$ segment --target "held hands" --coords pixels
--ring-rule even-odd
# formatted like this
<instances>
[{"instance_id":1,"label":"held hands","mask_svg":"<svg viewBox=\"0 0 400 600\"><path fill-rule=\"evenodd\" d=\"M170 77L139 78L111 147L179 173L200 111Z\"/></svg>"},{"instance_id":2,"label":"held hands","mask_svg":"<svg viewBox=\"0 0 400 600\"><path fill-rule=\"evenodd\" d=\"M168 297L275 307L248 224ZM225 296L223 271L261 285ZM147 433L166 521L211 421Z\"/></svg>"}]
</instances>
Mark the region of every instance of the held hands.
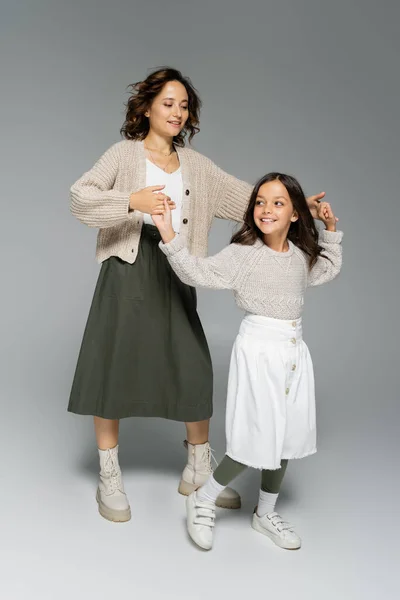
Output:
<instances>
[{"instance_id":1,"label":"held hands","mask_svg":"<svg viewBox=\"0 0 400 600\"><path fill-rule=\"evenodd\" d=\"M320 202L317 206L317 218L323 222L326 228L326 230L334 232L336 231L336 225L337 219L334 214L329 203L327 202Z\"/></svg>"},{"instance_id":2,"label":"held hands","mask_svg":"<svg viewBox=\"0 0 400 600\"><path fill-rule=\"evenodd\" d=\"M175 233L173 229L172 224L171 209L169 204L165 198L164 203L163 210L152 215L152 219L155 225L158 229L164 243L168 243L175 237Z\"/></svg>"},{"instance_id":3,"label":"held hands","mask_svg":"<svg viewBox=\"0 0 400 600\"><path fill-rule=\"evenodd\" d=\"M307 203L313 218L316 219L321 219L319 211L319 206L321 205L321 201L325 196L325 192L321 192L321 193L311 196L307 198ZM336 223L339 219L335 217L335 221Z\"/></svg>"},{"instance_id":4,"label":"held hands","mask_svg":"<svg viewBox=\"0 0 400 600\"><path fill-rule=\"evenodd\" d=\"M164 209L164 201L167 201L171 209L175 209L175 203L167 196L160 191L164 189L165 185L161 185L157 186L150 186L131 194L130 199L130 210L137 210L143 213L147 213L153 215L161 214Z\"/></svg>"}]
</instances>

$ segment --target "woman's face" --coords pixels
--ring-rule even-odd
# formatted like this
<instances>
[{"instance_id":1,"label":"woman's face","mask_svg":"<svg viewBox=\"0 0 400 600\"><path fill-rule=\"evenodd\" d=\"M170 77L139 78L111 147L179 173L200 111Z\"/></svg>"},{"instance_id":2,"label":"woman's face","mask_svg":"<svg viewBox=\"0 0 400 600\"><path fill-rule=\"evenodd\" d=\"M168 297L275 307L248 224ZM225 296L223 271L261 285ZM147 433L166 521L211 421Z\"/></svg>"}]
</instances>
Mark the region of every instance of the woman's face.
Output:
<instances>
[{"instance_id":1,"label":"woman's face","mask_svg":"<svg viewBox=\"0 0 400 600\"><path fill-rule=\"evenodd\" d=\"M185 87L179 81L172 81L165 84L160 93L154 99L150 108L146 111L145 116L149 117L150 126L150 130L164 137L172 137L176 136L181 132L185 125L189 115L188 106L188 95Z\"/></svg>"}]
</instances>

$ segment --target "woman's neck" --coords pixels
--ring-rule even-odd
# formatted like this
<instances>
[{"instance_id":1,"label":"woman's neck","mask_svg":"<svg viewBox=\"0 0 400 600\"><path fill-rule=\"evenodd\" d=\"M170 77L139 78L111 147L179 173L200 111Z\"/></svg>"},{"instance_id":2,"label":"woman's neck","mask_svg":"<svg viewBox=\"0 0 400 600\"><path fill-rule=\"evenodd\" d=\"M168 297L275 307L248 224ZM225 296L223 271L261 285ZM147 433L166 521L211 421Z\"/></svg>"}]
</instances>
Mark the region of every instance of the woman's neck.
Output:
<instances>
[{"instance_id":1,"label":"woman's neck","mask_svg":"<svg viewBox=\"0 0 400 600\"><path fill-rule=\"evenodd\" d=\"M263 239L264 243L272 250L283 253L289 251L289 244L286 235L270 235L264 234Z\"/></svg>"},{"instance_id":2,"label":"woman's neck","mask_svg":"<svg viewBox=\"0 0 400 600\"><path fill-rule=\"evenodd\" d=\"M173 146L173 137L164 137L150 130L144 141L144 146L151 151L155 151L165 155L171 153Z\"/></svg>"}]
</instances>

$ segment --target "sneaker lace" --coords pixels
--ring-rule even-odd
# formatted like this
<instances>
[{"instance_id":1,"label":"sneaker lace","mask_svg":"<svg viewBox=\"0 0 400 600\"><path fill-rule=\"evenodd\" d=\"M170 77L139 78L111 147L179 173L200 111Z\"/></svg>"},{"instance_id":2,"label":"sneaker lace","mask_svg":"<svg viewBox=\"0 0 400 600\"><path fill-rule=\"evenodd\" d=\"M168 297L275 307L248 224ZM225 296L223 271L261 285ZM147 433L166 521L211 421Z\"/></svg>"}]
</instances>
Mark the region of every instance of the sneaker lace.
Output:
<instances>
[{"instance_id":1,"label":"sneaker lace","mask_svg":"<svg viewBox=\"0 0 400 600\"><path fill-rule=\"evenodd\" d=\"M274 512L266 515L268 519L276 530L280 533L287 531L294 532L294 526L284 520L277 512Z\"/></svg>"},{"instance_id":2,"label":"sneaker lace","mask_svg":"<svg viewBox=\"0 0 400 600\"><path fill-rule=\"evenodd\" d=\"M105 463L105 469L106 473L110 475L110 478L108 486L109 491L112 495L116 490L122 491L122 476L120 468L111 451L109 451Z\"/></svg>"}]
</instances>

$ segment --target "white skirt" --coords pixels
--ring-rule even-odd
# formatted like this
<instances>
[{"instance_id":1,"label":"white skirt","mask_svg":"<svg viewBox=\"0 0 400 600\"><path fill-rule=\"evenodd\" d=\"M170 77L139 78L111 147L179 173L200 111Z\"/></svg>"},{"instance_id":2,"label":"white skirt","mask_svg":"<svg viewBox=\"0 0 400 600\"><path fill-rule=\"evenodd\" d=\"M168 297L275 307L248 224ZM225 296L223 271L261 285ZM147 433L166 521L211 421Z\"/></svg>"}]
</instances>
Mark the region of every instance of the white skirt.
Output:
<instances>
[{"instance_id":1,"label":"white skirt","mask_svg":"<svg viewBox=\"0 0 400 600\"><path fill-rule=\"evenodd\" d=\"M312 361L308 348L302 338L302 330L301 319L289 321L254 315L246 315L242 322L232 350L228 386L226 418L227 455L239 462L255 468L272 470L279 469L282 459L302 458L316 452L316 419L314 378Z\"/></svg>"}]
</instances>

